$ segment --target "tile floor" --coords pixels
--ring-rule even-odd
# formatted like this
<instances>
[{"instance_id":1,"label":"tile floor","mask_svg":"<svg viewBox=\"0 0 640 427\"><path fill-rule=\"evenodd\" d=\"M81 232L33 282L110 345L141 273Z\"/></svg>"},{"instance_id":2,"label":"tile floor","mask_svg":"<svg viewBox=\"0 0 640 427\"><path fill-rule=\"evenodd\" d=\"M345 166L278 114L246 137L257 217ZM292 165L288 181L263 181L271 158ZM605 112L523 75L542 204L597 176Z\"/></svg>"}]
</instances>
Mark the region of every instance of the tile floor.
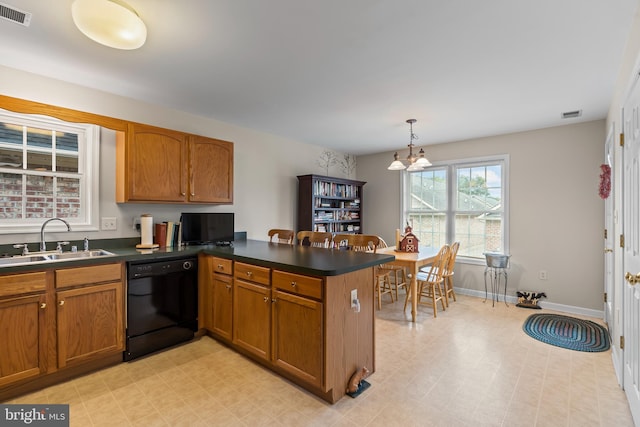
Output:
<instances>
[{"instance_id":1,"label":"tile floor","mask_svg":"<svg viewBox=\"0 0 640 427\"><path fill-rule=\"evenodd\" d=\"M634 426L627 402L615 379L610 352L586 353L561 349L534 340L522 333L523 320L535 311L498 304L494 307L478 298L459 296L458 301L434 320L429 307L419 307L419 321L412 325L402 311L402 302L384 304L376 323L376 372L367 380L373 385L356 400L346 396L334 405L329 405L207 337L191 343L130 363L126 363L16 399L9 403L70 403L71 426L435 426Z\"/></svg>"}]
</instances>

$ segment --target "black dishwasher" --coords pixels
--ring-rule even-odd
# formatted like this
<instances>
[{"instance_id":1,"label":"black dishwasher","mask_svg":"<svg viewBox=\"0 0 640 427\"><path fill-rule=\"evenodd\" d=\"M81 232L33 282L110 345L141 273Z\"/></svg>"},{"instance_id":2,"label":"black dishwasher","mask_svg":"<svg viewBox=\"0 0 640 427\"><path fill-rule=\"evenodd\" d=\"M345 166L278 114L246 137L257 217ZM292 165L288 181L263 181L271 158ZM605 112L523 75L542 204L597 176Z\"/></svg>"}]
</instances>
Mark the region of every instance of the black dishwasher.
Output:
<instances>
[{"instance_id":1,"label":"black dishwasher","mask_svg":"<svg viewBox=\"0 0 640 427\"><path fill-rule=\"evenodd\" d=\"M182 257L151 261L132 261L127 263L128 276L127 297L127 318L126 349L123 360L128 361L170 346L193 339L198 326L197 317L198 312L197 289L197 257Z\"/></svg>"}]
</instances>

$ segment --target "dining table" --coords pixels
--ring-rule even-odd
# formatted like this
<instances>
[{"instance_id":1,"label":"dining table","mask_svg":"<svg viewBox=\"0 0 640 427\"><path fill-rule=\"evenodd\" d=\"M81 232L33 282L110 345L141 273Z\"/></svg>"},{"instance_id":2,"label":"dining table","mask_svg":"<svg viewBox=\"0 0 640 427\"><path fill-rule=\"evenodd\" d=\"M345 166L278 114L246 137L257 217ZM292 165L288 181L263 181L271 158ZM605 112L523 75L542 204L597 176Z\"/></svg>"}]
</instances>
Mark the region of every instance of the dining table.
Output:
<instances>
[{"instance_id":1,"label":"dining table","mask_svg":"<svg viewBox=\"0 0 640 427\"><path fill-rule=\"evenodd\" d=\"M412 322L416 322L418 301L417 294L417 275L421 268L432 263L438 254L439 248L427 246L418 246L418 252L405 252L397 250L395 246L383 248L377 249L376 253L381 254L395 255L395 260L384 265L390 265L407 268L411 278L410 283L411 307Z\"/></svg>"}]
</instances>

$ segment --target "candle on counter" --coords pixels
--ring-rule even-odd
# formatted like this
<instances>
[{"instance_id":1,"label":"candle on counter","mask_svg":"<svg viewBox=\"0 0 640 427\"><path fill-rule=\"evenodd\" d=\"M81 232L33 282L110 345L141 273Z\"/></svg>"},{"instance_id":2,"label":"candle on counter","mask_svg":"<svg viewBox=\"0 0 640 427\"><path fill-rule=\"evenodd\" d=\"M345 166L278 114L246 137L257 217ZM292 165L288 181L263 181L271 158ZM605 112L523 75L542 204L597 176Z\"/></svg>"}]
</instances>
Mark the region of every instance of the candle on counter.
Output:
<instances>
[{"instance_id":1,"label":"candle on counter","mask_svg":"<svg viewBox=\"0 0 640 427\"><path fill-rule=\"evenodd\" d=\"M395 242L396 247L398 248L400 247L400 243L401 237L400 239L401 234L400 233L400 229L396 229L396 233Z\"/></svg>"}]
</instances>

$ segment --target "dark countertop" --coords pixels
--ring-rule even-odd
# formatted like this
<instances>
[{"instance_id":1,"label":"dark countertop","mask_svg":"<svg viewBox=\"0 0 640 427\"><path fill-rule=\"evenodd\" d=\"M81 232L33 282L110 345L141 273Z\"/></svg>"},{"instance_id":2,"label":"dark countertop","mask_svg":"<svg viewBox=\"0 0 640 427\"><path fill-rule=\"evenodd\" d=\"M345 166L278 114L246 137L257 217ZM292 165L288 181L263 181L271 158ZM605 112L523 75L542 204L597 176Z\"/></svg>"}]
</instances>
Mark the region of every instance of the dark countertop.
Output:
<instances>
[{"instance_id":1,"label":"dark countertop","mask_svg":"<svg viewBox=\"0 0 640 427\"><path fill-rule=\"evenodd\" d=\"M18 266L0 267L0 274L15 272L25 272L44 269L99 264L116 261L125 261L129 262L166 260L178 257L195 256L201 252L219 257L300 274L316 276L334 276L393 261L395 256L341 250L293 246L254 240L236 240L232 246L222 246L208 245L173 248L163 248L152 250L139 250L135 248L135 242L129 239L118 243L105 241L92 242L91 248L99 248L113 252L114 256L100 257L69 261L55 261Z\"/></svg>"}]
</instances>

